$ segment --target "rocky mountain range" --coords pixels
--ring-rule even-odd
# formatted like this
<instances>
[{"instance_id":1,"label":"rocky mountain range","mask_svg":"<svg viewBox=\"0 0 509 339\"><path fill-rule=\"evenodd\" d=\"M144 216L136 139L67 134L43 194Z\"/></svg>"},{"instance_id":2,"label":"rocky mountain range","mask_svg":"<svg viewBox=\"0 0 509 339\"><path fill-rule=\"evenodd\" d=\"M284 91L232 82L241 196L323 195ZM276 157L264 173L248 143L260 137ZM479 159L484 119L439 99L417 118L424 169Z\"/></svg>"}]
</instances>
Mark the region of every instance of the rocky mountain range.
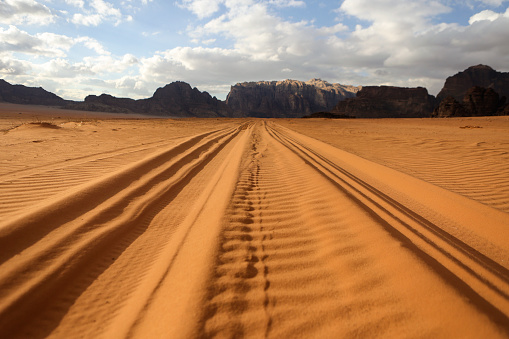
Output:
<instances>
[{"instance_id":1,"label":"rocky mountain range","mask_svg":"<svg viewBox=\"0 0 509 339\"><path fill-rule=\"evenodd\" d=\"M60 97L39 87L27 87L23 85L13 85L2 79L0 79L0 101L21 104L44 105L57 106L61 106L65 105L67 101Z\"/></svg>"},{"instance_id":2,"label":"rocky mountain range","mask_svg":"<svg viewBox=\"0 0 509 339\"><path fill-rule=\"evenodd\" d=\"M359 91L360 87L348 86L337 84L332 84L320 79L313 79L306 82L293 80L249 82L239 83L231 87L231 89L226 100L226 104L232 109L236 116L264 117L265 118L296 118L319 111L329 111L341 100L353 97Z\"/></svg>"},{"instance_id":3,"label":"rocky mountain range","mask_svg":"<svg viewBox=\"0 0 509 339\"><path fill-rule=\"evenodd\" d=\"M429 117L435 106L435 97L428 94L427 90L421 87L415 88L406 88L387 86L365 86L358 92L356 97L341 101L335 106L331 112L341 117L372 118L384 118L388 117L395 118L416 118Z\"/></svg>"},{"instance_id":4,"label":"rocky mountain range","mask_svg":"<svg viewBox=\"0 0 509 339\"><path fill-rule=\"evenodd\" d=\"M83 102L67 101L44 89L10 84L0 78L0 101L24 104L59 106L70 109L123 113L137 113L151 115L178 117L254 117L295 118L304 116L319 117L378 118L475 116L490 115L509 115L509 73L498 72L486 65L476 65L448 78L436 99L423 87L407 88L388 86L373 86L359 87L328 83L320 79L313 79L306 82L293 80L249 82L239 83L232 87L226 101L222 101L183 82L178 81L157 89L152 97L144 99L117 98L107 94L87 96Z\"/></svg>"},{"instance_id":5,"label":"rocky mountain range","mask_svg":"<svg viewBox=\"0 0 509 339\"><path fill-rule=\"evenodd\" d=\"M157 89L151 98L135 100L128 98L118 98L105 94L99 96L91 95L87 96L83 102L77 102L66 105L66 108L93 111L98 111L120 113L136 113L160 116L183 117L232 117L232 110L222 101L210 96L208 92L200 92L197 88L193 88L187 83L177 81Z\"/></svg>"}]
</instances>

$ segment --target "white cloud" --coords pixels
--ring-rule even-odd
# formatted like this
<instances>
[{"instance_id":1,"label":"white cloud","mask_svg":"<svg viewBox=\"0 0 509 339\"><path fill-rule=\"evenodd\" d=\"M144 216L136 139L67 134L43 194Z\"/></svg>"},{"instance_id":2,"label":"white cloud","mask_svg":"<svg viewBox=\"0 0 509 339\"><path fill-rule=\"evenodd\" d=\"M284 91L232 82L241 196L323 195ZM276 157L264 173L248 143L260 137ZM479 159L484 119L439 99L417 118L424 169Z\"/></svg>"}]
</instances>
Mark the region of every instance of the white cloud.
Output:
<instances>
[{"instance_id":1,"label":"white cloud","mask_svg":"<svg viewBox=\"0 0 509 339\"><path fill-rule=\"evenodd\" d=\"M228 12L213 19L201 26L195 27L190 30L190 35L195 38L205 38L211 35L220 35L232 40L236 51L249 57L253 60L259 60L276 61L288 55L292 55L302 57L316 52L316 35L323 35L324 30L317 29L308 22L302 21L293 23L282 19L269 12L266 4L258 3L252 4L225 2ZM342 25L336 25L331 31L343 29Z\"/></svg>"},{"instance_id":2,"label":"white cloud","mask_svg":"<svg viewBox=\"0 0 509 339\"><path fill-rule=\"evenodd\" d=\"M84 65L80 63L74 64L70 63L67 59L57 58L42 64L36 65L34 67L38 72L39 76L47 78L74 78L80 75L93 75L93 73Z\"/></svg>"},{"instance_id":3,"label":"white cloud","mask_svg":"<svg viewBox=\"0 0 509 339\"><path fill-rule=\"evenodd\" d=\"M56 17L47 6L33 0L2 0L0 3L0 23L5 24L15 24L13 25L22 24L47 25L55 21Z\"/></svg>"},{"instance_id":4,"label":"white cloud","mask_svg":"<svg viewBox=\"0 0 509 339\"><path fill-rule=\"evenodd\" d=\"M4 56L0 56L0 74L4 77L10 75L12 76L17 75L24 75L31 71L32 67L28 62L20 60L16 60L10 55L6 55Z\"/></svg>"},{"instance_id":5,"label":"white cloud","mask_svg":"<svg viewBox=\"0 0 509 339\"><path fill-rule=\"evenodd\" d=\"M71 21L76 24L80 25L89 26L97 26L103 21L103 17L101 15L97 14L90 14L86 15L81 13L75 13L73 16Z\"/></svg>"},{"instance_id":6,"label":"white cloud","mask_svg":"<svg viewBox=\"0 0 509 339\"><path fill-rule=\"evenodd\" d=\"M120 74L129 68L135 65L139 62L135 56L131 54L127 54L121 57L115 57L108 55L103 55L92 57L84 57L83 60L84 65L92 72L95 74Z\"/></svg>"},{"instance_id":7,"label":"white cloud","mask_svg":"<svg viewBox=\"0 0 509 339\"><path fill-rule=\"evenodd\" d=\"M71 0L67 0L83 10L83 13L74 13L72 17L71 22L78 25L91 26L97 26L106 21L113 21L116 26L123 21L132 21L132 16L124 16L119 9L115 8L114 5L103 0L92 0L87 2L87 7L83 6L80 1Z\"/></svg>"},{"instance_id":8,"label":"white cloud","mask_svg":"<svg viewBox=\"0 0 509 339\"><path fill-rule=\"evenodd\" d=\"M84 6L84 1L82 0L65 0L65 4L66 3L73 6L80 8L83 8Z\"/></svg>"},{"instance_id":9,"label":"white cloud","mask_svg":"<svg viewBox=\"0 0 509 339\"><path fill-rule=\"evenodd\" d=\"M305 7L306 5L305 1L293 0L269 0L268 4L274 5L278 7Z\"/></svg>"},{"instance_id":10,"label":"white cloud","mask_svg":"<svg viewBox=\"0 0 509 339\"><path fill-rule=\"evenodd\" d=\"M38 33L32 35L11 25L7 30L0 27L0 52L7 52L11 53L15 52L38 56L63 58L67 56L68 51L77 44L82 44L89 49L94 51L98 54L106 55L110 54L101 43L94 39L89 37L82 37L74 38L63 35L48 32Z\"/></svg>"},{"instance_id":11,"label":"white cloud","mask_svg":"<svg viewBox=\"0 0 509 339\"><path fill-rule=\"evenodd\" d=\"M244 0L181 0L177 5L190 11L196 15L200 19L208 18L219 11L221 6L222 5L229 9L230 11L235 8L243 8L250 7L256 4L258 4L264 7L273 6L280 8L289 7L305 7L306 5L305 1L297 0L266 0L262 1Z\"/></svg>"},{"instance_id":12,"label":"white cloud","mask_svg":"<svg viewBox=\"0 0 509 339\"><path fill-rule=\"evenodd\" d=\"M88 37L80 37L76 39L75 40L76 43L83 43L85 47L95 51L98 54L105 55L109 55L110 53L105 49L103 45L96 40L92 38Z\"/></svg>"},{"instance_id":13,"label":"white cloud","mask_svg":"<svg viewBox=\"0 0 509 339\"><path fill-rule=\"evenodd\" d=\"M65 57L68 50L73 46L74 42L72 38L62 35L51 33L39 33L32 35L24 31L20 30L16 27L11 25L7 30L0 27L0 52L16 52L41 56L60 57Z\"/></svg>"},{"instance_id":14,"label":"white cloud","mask_svg":"<svg viewBox=\"0 0 509 339\"><path fill-rule=\"evenodd\" d=\"M505 13L497 13L493 11L489 10L485 10L478 13L472 16L469 20L469 24L471 25L476 22L483 21L494 21L500 18L504 17L509 18L509 8L508 8Z\"/></svg>"},{"instance_id":15,"label":"white cloud","mask_svg":"<svg viewBox=\"0 0 509 339\"><path fill-rule=\"evenodd\" d=\"M219 10L220 4L224 2L223 0L182 0L178 5L183 8L187 9L194 13L197 17L201 19L209 17L215 13Z\"/></svg>"}]
</instances>

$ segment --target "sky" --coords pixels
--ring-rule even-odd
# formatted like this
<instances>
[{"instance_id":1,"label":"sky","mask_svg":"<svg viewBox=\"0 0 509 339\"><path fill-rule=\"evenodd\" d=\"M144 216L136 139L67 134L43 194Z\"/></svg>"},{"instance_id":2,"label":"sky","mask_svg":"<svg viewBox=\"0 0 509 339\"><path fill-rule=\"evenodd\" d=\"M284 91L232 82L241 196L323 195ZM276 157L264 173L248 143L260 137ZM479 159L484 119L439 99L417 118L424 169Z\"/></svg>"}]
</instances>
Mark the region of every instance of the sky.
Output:
<instances>
[{"instance_id":1,"label":"sky","mask_svg":"<svg viewBox=\"0 0 509 339\"><path fill-rule=\"evenodd\" d=\"M231 86L239 82L290 79L306 81L315 78L346 85L388 85L410 87L425 86L431 94L437 95L446 78L473 65L486 64L499 71L509 72L509 0L349 0L337 1L315 0L46 0L0 0L0 77L11 83L44 88L66 99L83 101L86 95L107 93L119 97L150 98L156 89L174 81L183 81L222 100L226 98Z\"/></svg>"}]
</instances>

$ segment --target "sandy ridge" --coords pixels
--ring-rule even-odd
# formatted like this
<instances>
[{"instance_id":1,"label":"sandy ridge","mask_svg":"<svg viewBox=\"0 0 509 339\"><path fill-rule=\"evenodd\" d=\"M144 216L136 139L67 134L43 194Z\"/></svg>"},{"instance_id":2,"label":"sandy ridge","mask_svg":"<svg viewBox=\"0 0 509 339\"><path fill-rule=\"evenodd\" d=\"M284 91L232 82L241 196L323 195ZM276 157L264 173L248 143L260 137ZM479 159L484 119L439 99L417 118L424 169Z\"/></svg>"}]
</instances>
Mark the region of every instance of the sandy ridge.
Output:
<instances>
[{"instance_id":1,"label":"sandy ridge","mask_svg":"<svg viewBox=\"0 0 509 339\"><path fill-rule=\"evenodd\" d=\"M471 296L474 301L494 315L501 324L509 324L509 270L489 257L468 244L448 233L441 228L359 178L352 173L346 171L298 140L298 135L286 133L269 129L270 133L282 143L291 149L333 182L337 183L337 187L344 190L370 213L374 213L386 226L396 231L396 236L405 238L419 250L421 255L429 261L432 266L437 266L437 272L445 269L457 278L454 284ZM482 224L490 227L502 229L508 225L509 219L505 214L499 213L490 214L476 213L484 218ZM455 214L470 214L472 210L468 210L451 202L441 202L451 209L455 209Z\"/></svg>"}]
</instances>

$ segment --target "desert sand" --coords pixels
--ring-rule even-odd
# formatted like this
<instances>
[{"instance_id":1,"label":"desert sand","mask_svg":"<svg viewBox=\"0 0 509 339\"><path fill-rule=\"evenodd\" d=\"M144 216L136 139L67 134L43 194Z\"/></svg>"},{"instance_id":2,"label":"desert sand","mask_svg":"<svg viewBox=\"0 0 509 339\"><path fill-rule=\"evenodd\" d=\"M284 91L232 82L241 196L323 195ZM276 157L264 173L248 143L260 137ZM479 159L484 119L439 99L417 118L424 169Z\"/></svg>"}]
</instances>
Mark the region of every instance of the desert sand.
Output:
<instances>
[{"instance_id":1,"label":"desert sand","mask_svg":"<svg viewBox=\"0 0 509 339\"><path fill-rule=\"evenodd\" d=\"M241 338L347 338L360 337L507 338L509 334L509 118L402 119L366 120L159 119L2 104L0 112L0 338Z\"/></svg>"}]
</instances>

